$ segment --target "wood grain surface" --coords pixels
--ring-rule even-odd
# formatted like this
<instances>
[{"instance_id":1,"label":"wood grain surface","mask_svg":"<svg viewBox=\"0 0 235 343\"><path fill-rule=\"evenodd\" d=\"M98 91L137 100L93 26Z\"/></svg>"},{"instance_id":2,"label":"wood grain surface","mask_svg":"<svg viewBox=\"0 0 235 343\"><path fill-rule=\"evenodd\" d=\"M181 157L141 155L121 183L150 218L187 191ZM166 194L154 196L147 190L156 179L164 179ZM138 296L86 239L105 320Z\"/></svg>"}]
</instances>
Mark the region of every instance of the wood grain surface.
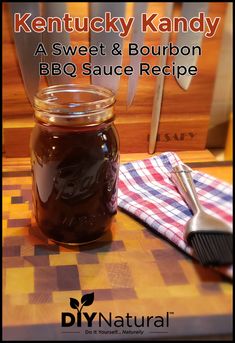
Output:
<instances>
[{"instance_id":1,"label":"wood grain surface","mask_svg":"<svg viewBox=\"0 0 235 343\"><path fill-rule=\"evenodd\" d=\"M198 60L198 75L193 80L187 93L181 89L172 76L166 77L165 82L160 124L156 151L176 150L200 150L205 148L211 102L219 54L226 3L210 3L209 10L209 17L221 16L221 21L217 31L213 38L203 40L202 53ZM33 124L33 110L26 97L17 61L15 49L11 31L11 24L8 11L8 5L4 2L3 7L3 107L4 129L4 149L6 156L11 157L29 156L28 143L31 128ZM123 153L147 152L153 99L156 76L143 76L139 78L136 95L133 104L127 109L126 102L128 77L122 76L115 106L116 123L121 141L121 149ZM68 3L68 11L73 16L88 16L88 3ZM89 45L89 33L71 33L71 44ZM159 45L160 39L159 33L146 32L145 45ZM148 13L158 13L161 17L164 12L164 3L149 3ZM72 59L78 66L89 61L89 56L76 56ZM142 61L155 65L159 63L159 58L155 56L145 56ZM128 64L127 46L130 38L129 35L124 42L124 47L123 65ZM75 81L80 84L89 84L90 78L79 75ZM133 3L127 3L127 11L126 16L130 16L133 8ZM180 15L180 4L176 4L174 15ZM171 41L175 43L176 35L171 34ZM45 84L45 80L41 80L41 86ZM168 62L171 63L172 59L168 57Z\"/></svg>"},{"instance_id":2,"label":"wood grain surface","mask_svg":"<svg viewBox=\"0 0 235 343\"><path fill-rule=\"evenodd\" d=\"M167 329L158 328L154 330L144 327L142 338L149 340L170 339L185 340L210 339L223 340L232 336L232 298L233 290L232 283L213 270L202 266L176 249L160 236L152 233L142 224L120 210L112 226L112 241L106 237L96 245L77 248L70 248L56 245L42 237L32 218L30 163L28 158L3 158L3 298L3 334L4 340L43 340L98 340L141 339L138 333L113 335L86 334L84 327L61 328L61 312L74 310L69 307L69 298L73 297L79 301L84 294L94 292L96 298L88 311L102 312L106 317L111 310L113 316L120 315L124 316L127 312L137 317L163 315L169 310L174 313ZM179 156L186 163L201 163L200 171L204 165L217 162L212 154L206 151L180 151ZM231 166L206 167L209 174L217 176L219 172L222 180L229 181L228 177L231 173ZM121 154L121 161L125 162L148 157L148 154ZM96 321L92 329L96 329Z\"/></svg>"}]
</instances>

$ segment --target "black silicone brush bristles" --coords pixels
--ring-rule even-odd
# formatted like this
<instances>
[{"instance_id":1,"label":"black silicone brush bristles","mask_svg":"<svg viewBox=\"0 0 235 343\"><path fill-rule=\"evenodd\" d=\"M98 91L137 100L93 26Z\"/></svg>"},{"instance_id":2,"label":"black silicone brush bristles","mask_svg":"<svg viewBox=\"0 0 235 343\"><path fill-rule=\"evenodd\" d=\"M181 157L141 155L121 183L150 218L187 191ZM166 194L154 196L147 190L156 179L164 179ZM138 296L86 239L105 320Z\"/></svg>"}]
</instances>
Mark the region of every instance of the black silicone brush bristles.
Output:
<instances>
[{"instance_id":1,"label":"black silicone brush bristles","mask_svg":"<svg viewBox=\"0 0 235 343\"><path fill-rule=\"evenodd\" d=\"M233 235L229 233L201 232L193 232L188 239L194 250L200 262L204 265L210 265L215 266L232 264L233 260Z\"/></svg>"}]
</instances>

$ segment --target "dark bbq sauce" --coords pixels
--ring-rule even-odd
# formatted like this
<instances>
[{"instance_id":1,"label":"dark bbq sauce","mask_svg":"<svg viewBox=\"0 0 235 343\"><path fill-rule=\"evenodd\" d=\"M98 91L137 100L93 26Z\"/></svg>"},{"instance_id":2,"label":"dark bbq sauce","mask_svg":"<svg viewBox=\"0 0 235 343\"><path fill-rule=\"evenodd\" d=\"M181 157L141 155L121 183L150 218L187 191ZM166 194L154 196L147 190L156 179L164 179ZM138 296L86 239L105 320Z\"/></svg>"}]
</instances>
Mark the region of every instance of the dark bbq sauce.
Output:
<instances>
[{"instance_id":1,"label":"dark bbq sauce","mask_svg":"<svg viewBox=\"0 0 235 343\"><path fill-rule=\"evenodd\" d=\"M34 128L31 139L33 186L33 204L36 220L41 230L49 238L60 243L80 244L96 240L109 228L114 214L116 214L117 204L117 187L119 155L118 150L118 138L114 124L103 124L92 128L78 129L78 130L38 124Z\"/></svg>"}]
</instances>

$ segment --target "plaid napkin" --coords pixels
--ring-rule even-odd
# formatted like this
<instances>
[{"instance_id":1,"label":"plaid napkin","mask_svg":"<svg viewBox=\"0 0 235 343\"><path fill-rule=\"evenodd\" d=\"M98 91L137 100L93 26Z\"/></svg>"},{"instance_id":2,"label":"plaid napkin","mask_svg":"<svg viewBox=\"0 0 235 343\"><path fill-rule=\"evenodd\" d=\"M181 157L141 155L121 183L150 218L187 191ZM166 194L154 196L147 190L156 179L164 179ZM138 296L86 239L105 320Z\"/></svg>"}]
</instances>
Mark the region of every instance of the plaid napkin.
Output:
<instances>
[{"instance_id":1,"label":"plaid napkin","mask_svg":"<svg viewBox=\"0 0 235 343\"><path fill-rule=\"evenodd\" d=\"M192 217L192 213L175 186L171 180L171 172L173 167L182 162L176 154L171 152L168 152L146 159L120 165L118 199L118 206L140 219L154 230L165 237L189 255L194 256L193 250L184 239L185 223ZM199 200L208 213L222 219L231 225L232 223L232 187L228 184L202 172L196 171L192 171L192 175ZM232 266L215 268L232 279Z\"/></svg>"}]
</instances>

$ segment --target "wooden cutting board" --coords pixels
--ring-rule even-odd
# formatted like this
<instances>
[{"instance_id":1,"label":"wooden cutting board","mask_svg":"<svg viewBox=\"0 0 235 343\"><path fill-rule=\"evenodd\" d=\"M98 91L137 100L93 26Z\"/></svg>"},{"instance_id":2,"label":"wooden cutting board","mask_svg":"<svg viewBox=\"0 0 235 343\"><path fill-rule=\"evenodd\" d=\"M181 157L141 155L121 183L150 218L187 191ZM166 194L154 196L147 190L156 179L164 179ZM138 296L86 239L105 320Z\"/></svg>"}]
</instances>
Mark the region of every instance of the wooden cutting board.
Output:
<instances>
[{"instance_id":1,"label":"wooden cutting board","mask_svg":"<svg viewBox=\"0 0 235 343\"><path fill-rule=\"evenodd\" d=\"M43 240L38 229L31 220L31 176L29 159L3 159L3 309L3 336L5 340L30 340L39 339L43 340L126 339L136 340L143 338L152 340L178 338L184 340L188 337L199 340L202 336L223 339L224 335L232 337L232 283L211 269L203 267L179 251L158 235L152 234L147 227L119 210L112 228L112 241L107 236L98 244L89 247L69 248L58 246ZM119 315L123 316L128 312L139 319L143 316L164 315L167 311L175 312L166 331L161 328L153 330L145 327L141 338L139 333L123 334L120 328L117 333L101 335L92 331L89 337L85 327L61 328L61 312L72 311L69 305L70 296L80 301L82 295L93 292L95 296L94 303L86 310L90 313L93 311L102 312L106 317L111 310L113 316ZM192 162L201 164L199 170L205 171L203 166L208 166L208 161L213 163L213 159L207 151L194 153L190 152L181 153L180 156L185 163ZM232 167L211 166L206 168L209 174L216 176L219 171L221 179L232 182ZM142 154L120 156L123 162L146 157Z\"/></svg>"}]
</instances>

